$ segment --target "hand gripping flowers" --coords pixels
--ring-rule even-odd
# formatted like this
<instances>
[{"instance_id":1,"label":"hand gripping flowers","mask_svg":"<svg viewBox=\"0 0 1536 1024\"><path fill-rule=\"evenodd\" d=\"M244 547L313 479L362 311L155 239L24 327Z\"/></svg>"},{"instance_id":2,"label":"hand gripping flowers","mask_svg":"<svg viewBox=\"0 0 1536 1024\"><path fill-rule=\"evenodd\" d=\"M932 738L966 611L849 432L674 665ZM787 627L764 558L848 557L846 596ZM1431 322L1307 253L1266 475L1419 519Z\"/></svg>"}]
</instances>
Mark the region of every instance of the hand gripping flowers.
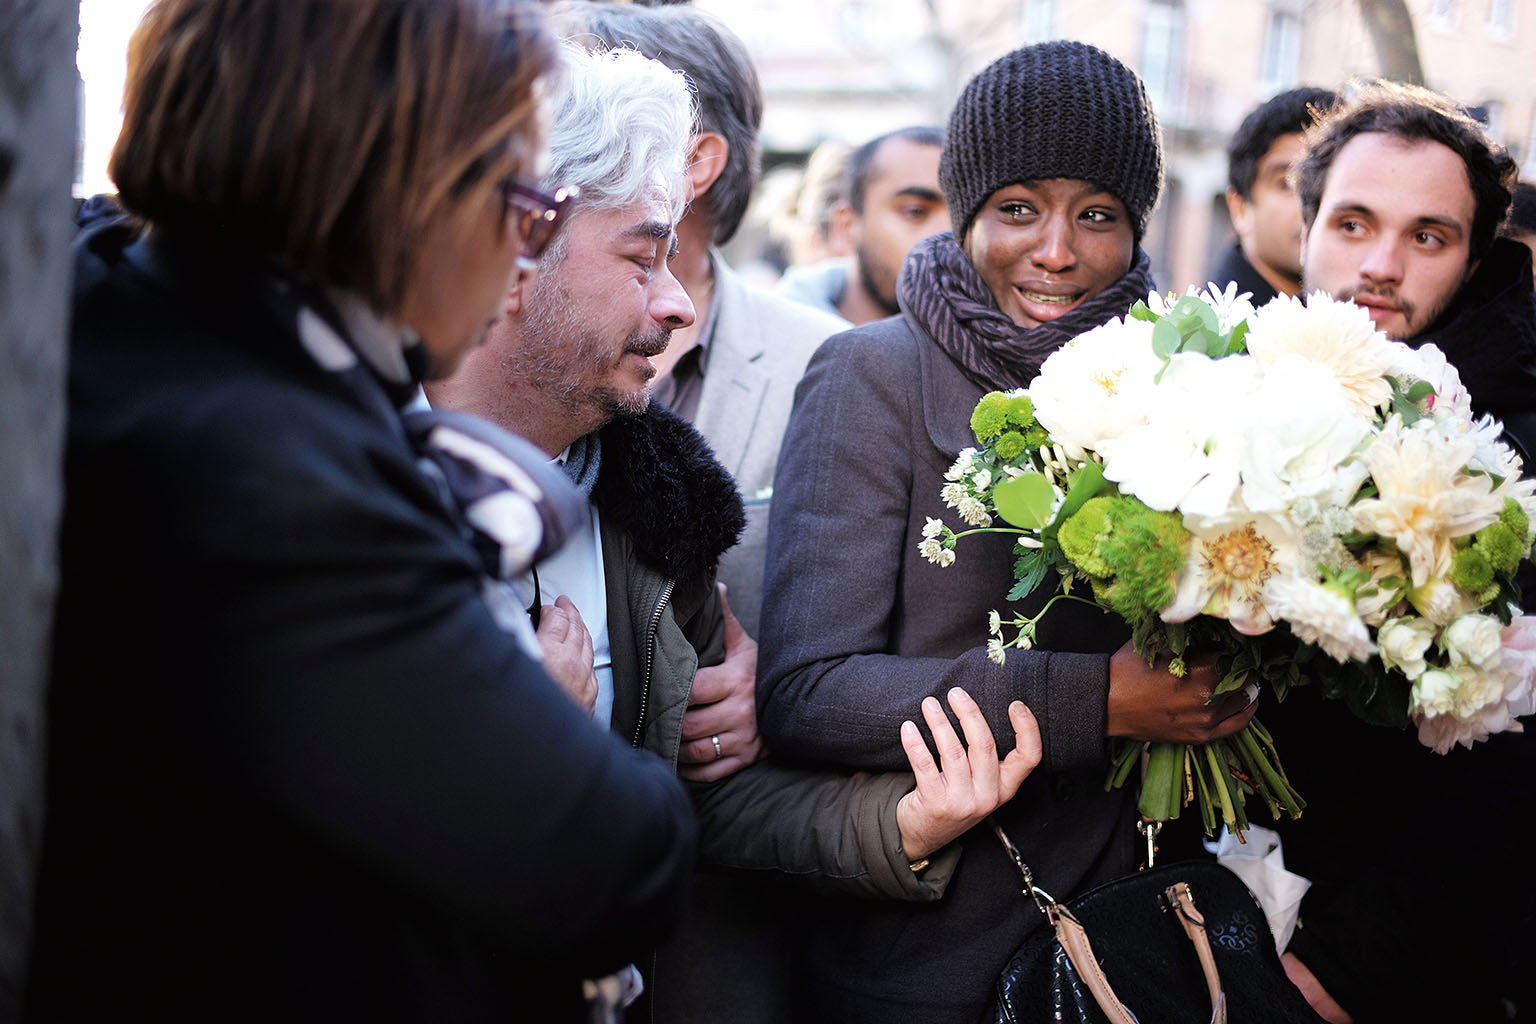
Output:
<instances>
[{"instance_id":1,"label":"hand gripping flowers","mask_svg":"<svg viewBox=\"0 0 1536 1024\"><path fill-rule=\"evenodd\" d=\"M986 394L971 417L979 448L960 452L941 495L968 528L959 532L931 519L919 550L940 567L953 564L957 539L981 531L1017 533L1014 602L1055 574L1061 590L1034 617L990 615L988 652L1000 664L1011 647L1031 647L1050 607L1058 600L1089 601L1129 621L1138 653L1171 653L1171 671L1181 675L1186 650L1215 649L1223 678L1216 695L1263 681L1283 700L1287 687L1314 682L1369 723L1417 727L1421 742L1442 753L1521 726L1516 718L1536 712L1536 618L1519 617L1514 574L1531 550L1535 487L1492 419L1475 420L1458 374L1433 345L1415 351L1376 332L1364 310L1317 293L1304 302L1283 296L1256 310L1241 296L1211 288L1203 294L1150 298L1120 318L1077 337L1048 358L1027 390ZM1207 828L1246 828L1245 797L1257 793L1273 814L1298 815L1303 803L1287 782L1266 729L1256 720L1233 737L1201 746L1151 743L1141 798L1142 813L1166 821L1193 799ZM1118 740L1109 783L1124 784L1144 744Z\"/></svg>"}]
</instances>

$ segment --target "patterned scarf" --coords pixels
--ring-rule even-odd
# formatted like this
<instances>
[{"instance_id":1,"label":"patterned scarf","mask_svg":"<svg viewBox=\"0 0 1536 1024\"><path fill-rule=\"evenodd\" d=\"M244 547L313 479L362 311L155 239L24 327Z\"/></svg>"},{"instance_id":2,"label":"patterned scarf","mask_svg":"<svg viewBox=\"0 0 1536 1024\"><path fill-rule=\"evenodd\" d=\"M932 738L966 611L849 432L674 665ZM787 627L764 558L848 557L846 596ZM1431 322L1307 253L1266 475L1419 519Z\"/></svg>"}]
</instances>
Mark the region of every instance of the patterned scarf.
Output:
<instances>
[{"instance_id":1,"label":"patterned scarf","mask_svg":"<svg viewBox=\"0 0 1536 1024\"><path fill-rule=\"evenodd\" d=\"M923 240L909 253L897 283L898 305L928 333L972 382L985 391L1027 386L1047 357L1072 338L1127 312L1134 302L1145 299L1154 288L1148 255L1138 247L1131 269L1112 285L1054 321L1032 328L1020 327L1001 311L983 278L949 232Z\"/></svg>"},{"instance_id":2,"label":"patterned scarf","mask_svg":"<svg viewBox=\"0 0 1536 1024\"><path fill-rule=\"evenodd\" d=\"M357 295L336 291L323 294L292 278L274 274L263 279L261 292L268 307L292 330L304 351L354 399L397 432L413 451L418 467L453 517L462 522L491 582L513 579L553 553L587 521L587 501L537 447L484 419L447 410L400 411L413 397L431 362L416 332L378 315ZM597 461L595 450L582 457L595 476Z\"/></svg>"}]
</instances>

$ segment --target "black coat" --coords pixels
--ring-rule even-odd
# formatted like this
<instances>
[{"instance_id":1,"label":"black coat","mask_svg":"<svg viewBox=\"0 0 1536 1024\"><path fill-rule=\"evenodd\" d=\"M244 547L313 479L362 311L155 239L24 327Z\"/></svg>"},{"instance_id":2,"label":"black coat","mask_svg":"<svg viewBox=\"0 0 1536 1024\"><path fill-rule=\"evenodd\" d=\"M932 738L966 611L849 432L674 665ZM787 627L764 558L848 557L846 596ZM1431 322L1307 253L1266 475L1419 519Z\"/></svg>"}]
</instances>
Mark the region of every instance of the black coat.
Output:
<instances>
[{"instance_id":1,"label":"black coat","mask_svg":"<svg viewBox=\"0 0 1536 1024\"><path fill-rule=\"evenodd\" d=\"M1248 261L1239 244L1234 243L1227 251L1223 259L1209 275L1209 281L1221 287L1235 281L1239 293L1245 292L1250 293L1253 306L1261 306L1277 296L1278 292Z\"/></svg>"},{"instance_id":2,"label":"black coat","mask_svg":"<svg viewBox=\"0 0 1536 1024\"><path fill-rule=\"evenodd\" d=\"M1302 688L1279 706L1261 708L1261 718L1272 729L1291 780L1310 802L1301 819L1280 825L1287 867L1315 881L1302 904L1299 929L1290 947L1358 1022L1416 1020L1503 1021L1501 1001L1529 983L1533 900L1536 888L1536 732L1502 734L1470 750L1459 747L1442 757L1419 743L1415 731L1363 725L1341 705L1322 701L1313 688ZM1458 369L1478 414L1491 413L1504 421L1508 438L1523 452L1536 451L1536 314L1528 252L1501 240L1438 325L1413 342L1435 342ZM1521 1017L1536 1011L1528 990L1521 997ZM1527 455L1526 474L1536 468Z\"/></svg>"},{"instance_id":3,"label":"black coat","mask_svg":"<svg viewBox=\"0 0 1536 1024\"><path fill-rule=\"evenodd\" d=\"M485 579L460 523L421 474L385 394L346 388L305 353L292 329L257 298L257 277L225 264L194 270L165 248L155 264L131 255L126 228L104 222L82 237L77 259L59 600L49 709L48 793L27 1019L36 1021L135 1020L497 1021L582 1019L579 979L611 971L650 948L678 917L693 860L695 828L684 792L665 764L594 727L497 625L482 595Z\"/></svg>"}]
</instances>

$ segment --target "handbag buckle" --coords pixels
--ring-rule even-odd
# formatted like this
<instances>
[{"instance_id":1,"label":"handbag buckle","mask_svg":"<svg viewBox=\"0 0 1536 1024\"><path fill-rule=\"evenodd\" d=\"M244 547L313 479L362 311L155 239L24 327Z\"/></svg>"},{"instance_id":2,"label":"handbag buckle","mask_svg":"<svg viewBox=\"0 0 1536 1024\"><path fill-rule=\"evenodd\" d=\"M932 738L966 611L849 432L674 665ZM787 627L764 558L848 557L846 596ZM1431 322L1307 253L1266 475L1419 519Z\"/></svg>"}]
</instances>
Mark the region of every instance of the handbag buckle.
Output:
<instances>
[{"instance_id":1,"label":"handbag buckle","mask_svg":"<svg viewBox=\"0 0 1536 1024\"><path fill-rule=\"evenodd\" d=\"M1040 911L1054 927L1058 919L1058 903L1048 892L1034 884L1033 875L1018 849L996 821L988 817L992 829L1004 846L1010 857L1021 874L1024 884L1023 893L1033 900Z\"/></svg>"},{"instance_id":2,"label":"handbag buckle","mask_svg":"<svg viewBox=\"0 0 1536 1024\"><path fill-rule=\"evenodd\" d=\"M1159 821L1143 818L1137 821L1136 826L1137 831L1144 837L1146 844L1146 858L1142 870L1149 869L1155 865L1156 851L1156 840L1164 823Z\"/></svg>"}]
</instances>

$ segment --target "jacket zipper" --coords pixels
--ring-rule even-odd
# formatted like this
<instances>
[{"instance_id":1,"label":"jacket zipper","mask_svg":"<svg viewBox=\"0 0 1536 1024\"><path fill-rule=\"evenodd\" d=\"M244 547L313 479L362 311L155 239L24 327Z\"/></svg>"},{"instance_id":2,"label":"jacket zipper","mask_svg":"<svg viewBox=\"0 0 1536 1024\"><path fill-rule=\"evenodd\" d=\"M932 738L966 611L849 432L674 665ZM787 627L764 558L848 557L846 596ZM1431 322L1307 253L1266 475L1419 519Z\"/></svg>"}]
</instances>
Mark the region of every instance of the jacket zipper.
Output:
<instances>
[{"instance_id":1,"label":"jacket zipper","mask_svg":"<svg viewBox=\"0 0 1536 1024\"><path fill-rule=\"evenodd\" d=\"M661 591L651 614L647 631L647 640L645 666L642 683L637 721L632 743L636 748L640 747L645 724L649 691L651 681L656 644L656 637L661 616L674 591L676 582L669 578Z\"/></svg>"},{"instance_id":2,"label":"jacket zipper","mask_svg":"<svg viewBox=\"0 0 1536 1024\"><path fill-rule=\"evenodd\" d=\"M642 681L637 722L632 744L636 748L640 747L645 724L650 684L652 676L657 634L662 614L675 588L675 580L668 579L657 599L648 623L645 666ZM654 949L651 953L650 987L648 1004L650 1023L656 1024L656 1006L655 995L658 954Z\"/></svg>"}]
</instances>

